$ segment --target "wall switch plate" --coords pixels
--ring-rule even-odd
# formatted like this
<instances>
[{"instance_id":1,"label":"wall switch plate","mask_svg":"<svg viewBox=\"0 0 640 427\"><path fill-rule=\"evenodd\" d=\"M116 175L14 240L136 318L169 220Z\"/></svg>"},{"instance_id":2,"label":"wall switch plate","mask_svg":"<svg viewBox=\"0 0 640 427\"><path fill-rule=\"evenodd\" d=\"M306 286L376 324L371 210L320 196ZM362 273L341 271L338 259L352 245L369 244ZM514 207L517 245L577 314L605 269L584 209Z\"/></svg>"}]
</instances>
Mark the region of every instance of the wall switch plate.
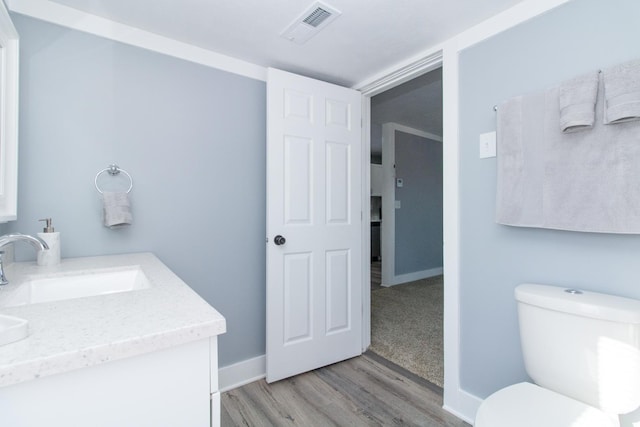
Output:
<instances>
[{"instance_id":1,"label":"wall switch plate","mask_svg":"<svg viewBox=\"0 0 640 427\"><path fill-rule=\"evenodd\" d=\"M403 187L403 179L401 178L397 178L396 181L396 186L399 188Z\"/></svg>"},{"instance_id":2,"label":"wall switch plate","mask_svg":"<svg viewBox=\"0 0 640 427\"><path fill-rule=\"evenodd\" d=\"M479 141L479 158L487 158L496 157L497 153L496 140L496 131L480 134Z\"/></svg>"},{"instance_id":3,"label":"wall switch plate","mask_svg":"<svg viewBox=\"0 0 640 427\"><path fill-rule=\"evenodd\" d=\"M401 207L401 202L400 200L396 200L395 203L395 209L400 209Z\"/></svg>"}]
</instances>

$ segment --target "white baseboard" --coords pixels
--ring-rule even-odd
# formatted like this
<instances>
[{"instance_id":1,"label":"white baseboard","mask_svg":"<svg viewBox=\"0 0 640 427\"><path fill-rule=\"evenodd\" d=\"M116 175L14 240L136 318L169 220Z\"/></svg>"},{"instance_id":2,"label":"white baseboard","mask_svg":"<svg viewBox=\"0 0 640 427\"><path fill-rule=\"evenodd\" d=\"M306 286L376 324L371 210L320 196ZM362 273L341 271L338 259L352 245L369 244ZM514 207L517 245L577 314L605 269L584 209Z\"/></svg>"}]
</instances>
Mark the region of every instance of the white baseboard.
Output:
<instances>
[{"instance_id":1,"label":"white baseboard","mask_svg":"<svg viewBox=\"0 0 640 427\"><path fill-rule=\"evenodd\" d=\"M218 375L220 392L228 391L266 377L266 356L262 355L254 358L249 359L227 366L219 368Z\"/></svg>"},{"instance_id":2,"label":"white baseboard","mask_svg":"<svg viewBox=\"0 0 640 427\"><path fill-rule=\"evenodd\" d=\"M456 398L455 407L445 402L443 409L470 424L474 425L475 416L478 409L483 400L476 396L463 390L458 389Z\"/></svg>"},{"instance_id":3,"label":"white baseboard","mask_svg":"<svg viewBox=\"0 0 640 427\"><path fill-rule=\"evenodd\" d=\"M393 282L389 284L385 283L380 285L384 287L388 287L406 283L427 278L443 274L443 267L439 267L435 268L411 273L393 276Z\"/></svg>"}]
</instances>

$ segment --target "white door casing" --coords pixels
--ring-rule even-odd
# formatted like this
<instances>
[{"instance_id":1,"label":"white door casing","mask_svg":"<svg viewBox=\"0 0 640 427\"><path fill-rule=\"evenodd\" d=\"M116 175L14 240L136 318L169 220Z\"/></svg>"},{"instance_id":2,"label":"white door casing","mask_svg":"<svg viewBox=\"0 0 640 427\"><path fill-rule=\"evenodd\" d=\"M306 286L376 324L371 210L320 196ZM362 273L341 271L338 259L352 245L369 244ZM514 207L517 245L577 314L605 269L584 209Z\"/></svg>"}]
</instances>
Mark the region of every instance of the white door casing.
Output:
<instances>
[{"instance_id":1,"label":"white door casing","mask_svg":"<svg viewBox=\"0 0 640 427\"><path fill-rule=\"evenodd\" d=\"M361 94L357 91L269 68L267 90L267 324L266 337L267 381L272 382L361 354L362 327L361 182L362 169L361 146ZM284 236L285 244L275 245L275 236Z\"/></svg>"},{"instance_id":2,"label":"white door casing","mask_svg":"<svg viewBox=\"0 0 640 427\"><path fill-rule=\"evenodd\" d=\"M381 268L382 278L382 287L388 287L425 278L429 275L442 274L439 269L435 269L400 275L396 274L396 261L395 248L403 242L396 242L395 232L396 224L395 218L396 214L396 132L400 132L421 137L425 140L443 142L443 137L396 123L390 122L382 124L382 156L383 162L382 167L383 171L382 194L382 216L384 220L381 225L381 252L382 264Z\"/></svg>"}]
</instances>

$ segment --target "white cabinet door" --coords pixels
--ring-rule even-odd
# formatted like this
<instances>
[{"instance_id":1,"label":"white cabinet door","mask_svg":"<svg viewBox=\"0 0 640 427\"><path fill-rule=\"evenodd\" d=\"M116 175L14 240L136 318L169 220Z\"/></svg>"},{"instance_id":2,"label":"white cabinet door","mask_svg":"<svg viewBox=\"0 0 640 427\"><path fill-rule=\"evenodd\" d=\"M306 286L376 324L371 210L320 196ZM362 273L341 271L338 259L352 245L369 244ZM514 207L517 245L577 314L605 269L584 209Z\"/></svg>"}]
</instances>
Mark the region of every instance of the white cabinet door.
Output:
<instances>
[{"instance_id":1,"label":"white cabinet door","mask_svg":"<svg viewBox=\"0 0 640 427\"><path fill-rule=\"evenodd\" d=\"M218 400L212 400L218 393L211 394L210 375L210 355L211 345L208 337L197 341L170 348L71 371L43 377L0 388L0 427L70 427L80 426L103 427L156 427L173 426L206 427L219 423L220 412Z\"/></svg>"},{"instance_id":2,"label":"white cabinet door","mask_svg":"<svg viewBox=\"0 0 640 427\"><path fill-rule=\"evenodd\" d=\"M267 347L267 381L272 382L361 354L362 325L361 243L361 94L353 90L274 69L269 69L267 99Z\"/></svg>"}]
</instances>

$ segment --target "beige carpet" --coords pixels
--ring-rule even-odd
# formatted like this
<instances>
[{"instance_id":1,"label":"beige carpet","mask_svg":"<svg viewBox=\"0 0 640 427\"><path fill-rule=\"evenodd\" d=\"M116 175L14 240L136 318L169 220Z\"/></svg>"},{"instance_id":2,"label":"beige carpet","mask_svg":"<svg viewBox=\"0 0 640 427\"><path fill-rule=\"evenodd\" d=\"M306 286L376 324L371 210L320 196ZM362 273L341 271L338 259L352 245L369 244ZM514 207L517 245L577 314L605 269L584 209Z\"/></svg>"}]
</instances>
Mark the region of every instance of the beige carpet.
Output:
<instances>
[{"instance_id":1,"label":"beige carpet","mask_svg":"<svg viewBox=\"0 0 640 427\"><path fill-rule=\"evenodd\" d=\"M443 386L443 340L442 335L443 313L443 275L373 291L371 297L372 306L371 341L370 350L398 365L416 374L441 387Z\"/></svg>"}]
</instances>

